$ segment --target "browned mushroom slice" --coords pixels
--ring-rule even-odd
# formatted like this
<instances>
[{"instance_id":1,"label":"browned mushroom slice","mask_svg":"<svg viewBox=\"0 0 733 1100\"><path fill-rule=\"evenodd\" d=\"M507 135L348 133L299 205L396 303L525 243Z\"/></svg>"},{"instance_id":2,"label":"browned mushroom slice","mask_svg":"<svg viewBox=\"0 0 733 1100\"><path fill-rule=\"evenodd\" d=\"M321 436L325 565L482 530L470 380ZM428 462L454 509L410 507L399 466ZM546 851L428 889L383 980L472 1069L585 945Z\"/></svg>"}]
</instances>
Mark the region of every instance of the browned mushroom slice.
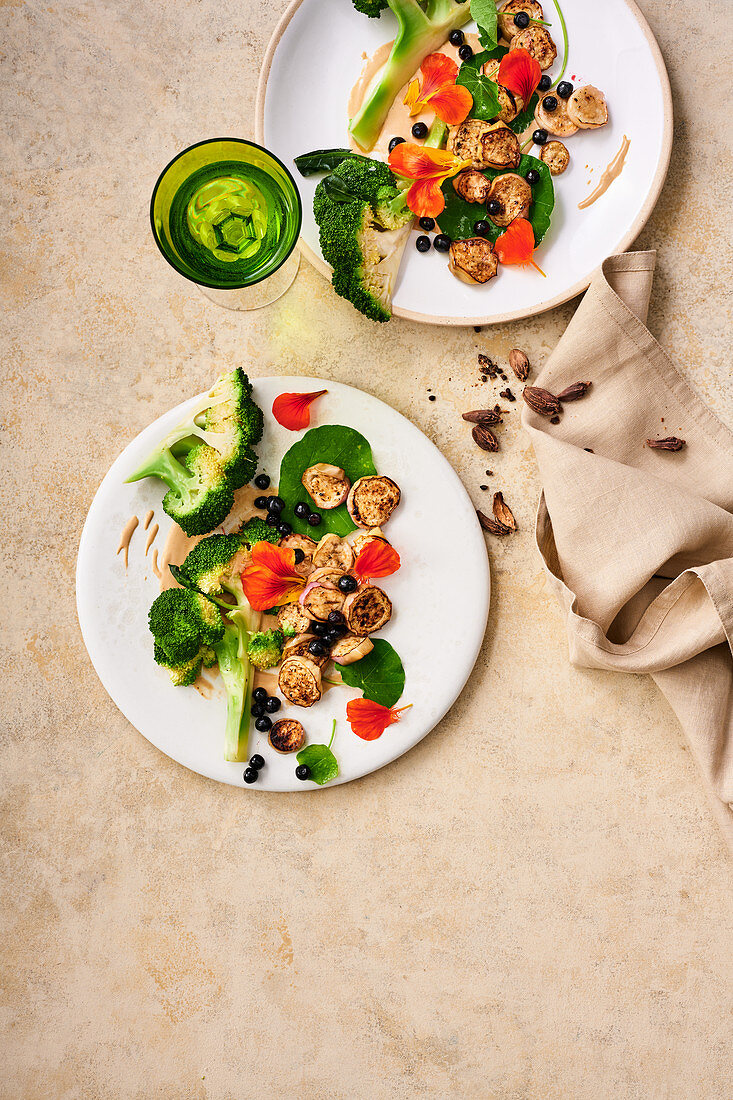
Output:
<instances>
[{"instance_id":1,"label":"browned mushroom slice","mask_svg":"<svg viewBox=\"0 0 733 1100\"><path fill-rule=\"evenodd\" d=\"M278 611L277 618L280 628L288 633L293 632L297 635L303 633L309 629L311 625L311 620L306 614L298 602L285 605Z\"/></svg>"},{"instance_id":2,"label":"browned mushroom slice","mask_svg":"<svg viewBox=\"0 0 733 1100\"><path fill-rule=\"evenodd\" d=\"M455 241L451 244L449 251L449 269L457 277L463 281L471 284L486 283L497 274L498 264L498 259L490 242L483 238L472 238L467 240Z\"/></svg>"},{"instance_id":3,"label":"browned mushroom slice","mask_svg":"<svg viewBox=\"0 0 733 1100\"><path fill-rule=\"evenodd\" d=\"M317 544L314 540L306 536L295 533L292 533L279 541L279 546L287 549L300 550L304 553L303 561L295 564L295 570L300 576L307 577L314 567L313 562L313 557Z\"/></svg>"},{"instance_id":4,"label":"browned mushroom slice","mask_svg":"<svg viewBox=\"0 0 733 1100\"><path fill-rule=\"evenodd\" d=\"M518 29L514 21L514 16L520 12L525 12L530 19L543 20L543 10L541 4L533 0L509 0L501 9L498 15L498 24L499 30L504 39L510 42L516 34Z\"/></svg>"},{"instance_id":5,"label":"browned mushroom slice","mask_svg":"<svg viewBox=\"0 0 733 1100\"><path fill-rule=\"evenodd\" d=\"M354 553L351 546L336 534L328 533L320 540L313 556L313 565L315 569L328 568L338 570L342 573L350 570L354 563Z\"/></svg>"},{"instance_id":6,"label":"browned mushroom slice","mask_svg":"<svg viewBox=\"0 0 733 1100\"><path fill-rule=\"evenodd\" d=\"M366 637L358 637L350 633L345 635L331 647L331 659L342 666L354 663L366 656L374 647L370 639Z\"/></svg>"},{"instance_id":7,"label":"browned mushroom slice","mask_svg":"<svg viewBox=\"0 0 733 1100\"><path fill-rule=\"evenodd\" d=\"M517 97L511 90L497 83L497 87L500 110L498 116L499 120L505 123L510 123L516 119L521 108L522 101L521 97Z\"/></svg>"},{"instance_id":8,"label":"browned mushroom slice","mask_svg":"<svg viewBox=\"0 0 733 1100\"><path fill-rule=\"evenodd\" d=\"M389 540L383 534L380 527L374 527L354 537L351 545L355 560L361 551L368 545L373 542L381 542L390 546Z\"/></svg>"},{"instance_id":9,"label":"browned mushroom slice","mask_svg":"<svg viewBox=\"0 0 733 1100\"><path fill-rule=\"evenodd\" d=\"M575 90L567 101L567 111L570 118L579 128L597 128L608 122L608 110L606 100L603 92L592 85L587 85Z\"/></svg>"},{"instance_id":10,"label":"browned mushroom slice","mask_svg":"<svg viewBox=\"0 0 733 1100\"><path fill-rule=\"evenodd\" d=\"M469 161L474 169L482 169L489 166L484 154L483 144L485 137L491 133L496 125L482 120L474 119L468 119L457 126L449 128L447 143L447 150L462 160Z\"/></svg>"},{"instance_id":11,"label":"browned mushroom slice","mask_svg":"<svg viewBox=\"0 0 733 1100\"><path fill-rule=\"evenodd\" d=\"M535 120L540 128L544 128L550 134L554 136L569 137L577 132L578 127L569 116L568 111L567 100L554 96L557 100L557 107L551 111L547 110L542 99L538 102L535 112Z\"/></svg>"},{"instance_id":12,"label":"browned mushroom slice","mask_svg":"<svg viewBox=\"0 0 733 1100\"><path fill-rule=\"evenodd\" d=\"M302 484L317 506L323 510L334 509L345 501L350 487L350 481L341 468L325 463L318 463L305 470L302 476Z\"/></svg>"},{"instance_id":13,"label":"browned mushroom slice","mask_svg":"<svg viewBox=\"0 0 733 1100\"><path fill-rule=\"evenodd\" d=\"M492 221L499 227L506 227L517 218L527 216L532 199L532 189L528 182L520 175L513 173L509 173L496 176L492 183L490 195L490 201L497 201L502 208L499 214L488 214Z\"/></svg>"},{"instance_id":14,"label":"browned mushroom slice","mask_svg":"<svg viewBox=\"0 0 733 1100\"><path fill-rule=\"evenodd\" d=\"M484 167L499 169L518 169L521 157L521 151L519 142L515 133L503 123L495 123L490 132L485 134L482 140L482 144Z\"/></svg>"},{"instance_id":15,"label":"browned mushroom slice","mask_svg":"<svg viewBox=\"0 0 733 1100\"><path fill-rule=\"evenodd\" d=\"M352 487L347 500L347 508L352 519L359 527L366 528L378 527L387 522L394 510L400 502L401 496L399 486L388 477L380 475L371 475L359 479Z\"/></svg>"},{"instance_id":16,"label":"browned mushroom slice","mask_svg":"<svg viewBox=\"0 0 733 1100\"><path fill-rule=\"evenodd\" d=\"M376 586L366 585L358 589L347 597L343 606L343 611L349 631L358 636L363 636L380 629L390 620L392 613L392 604L386 593Z\"/></svg>"},{"instance_id":17,"label":"browned mushroom slice","mask_svg":"<svg viewBox=\"0 0 733 1100\"><path fill-rule=\"evenodd\" d=\"M484 175L478 170L470 169L459 174L453 180L453 186L458 195L469 203L482 203L486 202L490 188L490 183Z\"/></svg>"},{"instance_id":18,"label":"browned mushroom slice","mask_svg":"<svg viewBox=\"0 0 733 1100\"><path fill-rule=\"evenodd\" d=\"M305 729L299 721L292 719L281 719L272 726L269 735L269 742L272 748L279 753L286 754L299 751L304 745L306 736Z\"/></svg>"},{"instance_id":19,"label":"browned mushroom slice","mask_svg":"<svg viewBox=\"0 0 733 1100\"><path fill-rule=\"evenodd\" d=\"M309 583L315 585L306 590L302 598L302 606L311 619L319 621L326 621L330 612L341 610L345 598L343 592L332 586L337 583L340 573L334 573L319 577L319 582L314 582L312 573ZM329 586L325 587L321 581L326 581ZM319 571L319 573L326 573L329 571Z\"/></svg>"},{"instance_id":20,"label":"browned mushroom slice","mask_svg":"<svg viewBox=\"0 0 733 1100\"><path fill-rule=\"evenodd\" d=\"M558 175L565 171L569 164L570 160L570 155L568 150L562 142L558 141L551 141L542 146L540 152L540 158L548 167L552 175Z\"/></svg>"},{"instance_id":21,"label":"browned mushroom slice","mask_svg":"<svg viewBox=\"0 0 733 1100\"><path fill-rule=\"evenodd\" d=\"M310 643L318 639L314 634L306 633L298 636L287 641L283 649L282 660L288 659L292 657L305 657L321 668L327 663L328 657L315 657L309 650ZM309 626L313 624L309 619Z\"/></svg>"},{"instance_id":22,"label":"browned mushroom slice","mask_svg":"<svg viewBox=\"0 0 733 1100\"><path fill-rule=\"evenodd\" d=\"M310 707L320 699L322 695L321 669L310 659L303 657L294 657L286 659L281 665L278 678L278 685L281 692L289 701L295 705L303 707Z\"/></svg>"},{"instance_id":23,"label":"browned mushroom slice","mask_svg":"<svg viewBox=\"0 0 733 1100\"><path fill-rule=\"evenodd\" d=\"M557 58L557 49L553 40L548 31L543 26L532 25L516 34L511 40L511 49L525 49L539 64L542 70L549 68Z\"/></svg>"}]
</instances>

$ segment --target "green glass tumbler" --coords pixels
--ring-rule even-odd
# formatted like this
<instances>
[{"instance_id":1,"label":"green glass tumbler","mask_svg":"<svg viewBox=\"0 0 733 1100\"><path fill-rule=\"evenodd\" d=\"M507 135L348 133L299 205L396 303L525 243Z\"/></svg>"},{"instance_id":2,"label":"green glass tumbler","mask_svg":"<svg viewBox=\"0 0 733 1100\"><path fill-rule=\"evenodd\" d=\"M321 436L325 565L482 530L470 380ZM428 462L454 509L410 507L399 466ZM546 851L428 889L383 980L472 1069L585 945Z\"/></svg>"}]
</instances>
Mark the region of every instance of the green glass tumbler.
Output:
<instances>
[{"instance_id":1,"label":"green glass tumbler","mask_svg":"<svg viewBox=\"0 0 733 1100\"><path fill-rule=\"evenodd\" d=\"M163 256L181 275L195 283L208 298L225 308L244 310L258 309L278 299L291 286L300 264L296 245L302 221L301 199L292 176L278 158L254 142L233 138L219 138L197 143L178 154L161 173L152 193L150 213L153 235Z\"/></svg>"}]
</instances>

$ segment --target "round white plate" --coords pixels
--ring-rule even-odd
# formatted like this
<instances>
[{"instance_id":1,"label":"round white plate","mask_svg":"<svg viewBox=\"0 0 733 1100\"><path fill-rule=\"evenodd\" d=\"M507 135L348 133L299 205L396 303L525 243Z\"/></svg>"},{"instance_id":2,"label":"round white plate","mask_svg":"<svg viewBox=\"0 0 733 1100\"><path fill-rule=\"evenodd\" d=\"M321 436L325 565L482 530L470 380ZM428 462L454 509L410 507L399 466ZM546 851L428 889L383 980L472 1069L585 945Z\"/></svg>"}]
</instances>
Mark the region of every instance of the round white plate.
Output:
<instances>
[{"instance_id":1,"label":"round white plate","mask_svg":"<svg viewBox=\"0 0 733 1100\"><path fill-rule=\"evenodd\" d=\"M301 435L280 427L268 413L279 392L329 390L313 409L312 426L330 423L353 426L371 442L377 469L396 478L404 496L386 531L402 559L401 571L381 582L394 603L395 615L380 636L390 641L402 658L406 673L405 691L399 705L414 705L376 741L365 742L352 733L345 716L346 702L361 693L346 687L330 688L310 711L284 705L279 715L302 719L310 743L328 742L334 717L338 721L334 749L340 765L339 784L363 776L396 759L422 739L448 711L468 679L482 643L488 613L490 582L485 542L470 499L454 470L427 437L396 411L370 395L336 382L302 376L256 380L253 397L266 413L265 435L258 447L261 470L267 470L276 482L282 455ZM145 545L142 519L151 508L161 529L154 545L162 547L171 522L162 509L163 486L154 479L126 485L125 481L161 437L183 419L195 398L166 413L135 438L110 468L93 501L82 533L77 566L77 608L85 644L102 684L124 715L150 742L181 764L210 778L243 787L243 765L223 761L224 691L217 676L215 696L204 700L194 688L174 688L166 672L154 664L147 612L159 589ZM295 757L277 755L252 726L250 750L262 752L268 762L255 789L283 791L319 788L295 779ZM116 553L122 528L133 513L142 520L130 543L128 570Z\"/></svg>"},{"instance_id":2,"label":"round white plate","mask_svg":"<svg viewBox=\"0 0 733 1100\"><path fill-rule=\"evenodd\" d=\"M628 248L641 231L660 193L668 167L672 140L672 114L670 86L661 54L646 21L632 0L561 0L569 35L569 56L565 76L576 85L591 83L604 90L609 104L610 124L596 131L581 131L568 140L572 166L555 180L556 204L551 227L535 257L547 277L543 278L531 268L502 267L499 276L484 286L467 286L449 273L446 257L433 250L423 256L415 251L414 238L408 243L393 301L394 315L426 323L460 325L497 323L531 316L555 306L582 292L605 257ZM330 279L330 269L322 259L311 203L319 176L302 178L293 164L295 156L313 149L347 145L347 100L362 68L364 52L370 57L379 46L395 37L396 20L388 10L375 20L359 14L349 0L294 0L273 35L261 71L256 122L257 140L278 155L294 174L304 203L300 248L315 267ZM625 134L631 143L623 172L600 199L583 212L576 207L594 188L602 172L619 149ZM563 40L552 0L545 0L544 11L560 54ZM559 73L560 59L549 73Z\"/></svg>"}]
</instances>

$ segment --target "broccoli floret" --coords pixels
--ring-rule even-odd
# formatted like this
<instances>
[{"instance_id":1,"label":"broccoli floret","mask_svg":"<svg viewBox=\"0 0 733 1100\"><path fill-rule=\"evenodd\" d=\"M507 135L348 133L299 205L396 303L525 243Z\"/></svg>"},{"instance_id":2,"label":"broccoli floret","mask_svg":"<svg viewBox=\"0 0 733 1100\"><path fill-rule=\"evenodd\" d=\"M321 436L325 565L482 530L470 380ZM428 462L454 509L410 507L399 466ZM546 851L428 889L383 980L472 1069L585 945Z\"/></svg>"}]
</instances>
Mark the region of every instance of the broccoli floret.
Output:
<instances>
[{"instance_id":1,"label":"broccoli floret","mask_svg":"<svg viewBox=\"0 0 733 1100\"><path fill-rule=\"evenodd\" d=\"M276 629L252 634L249 641L248 652L249 659L256 668L263 670L271 668L278 664L281 660L285 637L282 630Z\"/></svg>"},{"instance_id":2,"label":"broccoli floret","mask_svg":"<svg viewBox=\"0 0 733 1100\"><path fill-rule=\"evenodd\" d=\"M163 649L154 643L154 657L157 664L167 669L171 680L174 686L190 686L195 682L201 670L203 659L201 651L188 661L180 663L172 662Z\"/></svg>"},{"instance_id":3,"label":"broccoli floret","mask_svg":"<svg viewBox=\"0 0 733 1100\"><path fill-rule=\"evenodd\" d=\"M163 501L164 509L188 535L203 534L212 530L225 519L233 504L233 491L250 481L257 469L257 456L252 448L262 437L263 413L251 398L251 383L240 367L220 377L208 394L201 398L187 420L166 436L147 459L126 481L133 482L149 477L158 477L170 488Z\"/></svg>"},{"instance_id":4,"label":"broccoli floret","mask_svg":"<svg viewBox=\"0 0 733 1100\"><path fill-rule=\"evenodd\" d=\"M376 18L388 7L387 0L353 0L354 7L360 12L371 18Z\"/></svg>"},{"instance_id":5,"label":"broccoli floret","mask_svg":"<svg viewBox=\"0 0 733 1100\"><path fill-rule=\"evenodd\" d=\"M276 528L270 526L263 520L258 517L255 517L246 522L239 532L242 538L248 546L252 546L261 541L267 541L277 545L281 537Z\"/></svg>"},{"instance_id":6,"label":"broccoli floret","mask_svg":"<svg viewBox=\"0 0 733 1100\"><path fill-rule=\"evenodd\" d=\"M233 595L240 601L244 599L240 573L247 566L246 553L246 542L240 534L216 535L203 539L192 548L181 567L181 571L202 592L210 596L220 596L227 592Z\"/></svg>"},{"instance_id":7,"label":"broccoli floret","mask_svg":"<svg viewBox=\"0 0 733 1100\"><path fill-rule=\"evenodd\" d=\"M314 196L314 214L319 227L321 248L325 259L333 268L332 284L337 293L351 302L359 311L372 320L383 322L390 320L393 290L413 216L405 204L403 191L398 188L391 171L386 164L360 157L353 157L340 163L327 179L337 177L354 197L349 202L332 199L326 180L319 183Z\"/></svg>"},{"instance_id":8,"label":"broccoli floret","mask_svg":"<svg viewBox=\"0 0 733 1100\"><path fill-rule=\"evenodd\" d=\"M224 625L220 611L215 604L199 593L186 589L168 589L157 597L150 609L148 624L158 651L166 657L167 663L155 657L158 662L168 668L178 667L196 659L202 660L201 649L203 645L212 646L224 637Z\"/></svg>"},{"instance_id":9,"label":"broccoli floret","mask_svg":"<svg viewBox=\"0 0 733 1100\"><path fill-rule=\"evenodd\" d=\"M387 4L397 18L398 30L389 58L381 70L378 81L370 89L359 110L351 121L350 132L360 147L367 151L372 148L381 130L391 106L401 88L411 79L425 57L437 50L444 44L451 31L465 24L471 18L469 2L460 3L455 0L387 0ZM354 0L357 9L371 16L379 14L380 0Z\"/></svg>"}]
</instances>

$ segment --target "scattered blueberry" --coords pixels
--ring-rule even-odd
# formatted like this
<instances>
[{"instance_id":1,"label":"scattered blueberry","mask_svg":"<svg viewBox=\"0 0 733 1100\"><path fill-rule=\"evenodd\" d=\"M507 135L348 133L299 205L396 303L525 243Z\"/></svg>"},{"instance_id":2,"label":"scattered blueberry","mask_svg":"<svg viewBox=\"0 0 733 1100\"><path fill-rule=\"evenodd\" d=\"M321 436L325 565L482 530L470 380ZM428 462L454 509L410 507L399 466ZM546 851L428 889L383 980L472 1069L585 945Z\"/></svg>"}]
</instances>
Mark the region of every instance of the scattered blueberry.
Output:
<instances>
[{"instance_id":1,"label":"scattered blueberry","mask_svg":"<svg viewBox=\"0 0 733 1100\"><path fill-rule=\"evenodd\" d=\"M501 203L497 200L490 200L487 204L487 209L488 213L495 216L501 213L503 208Z\"/></svg>"},{"instance_id":2,"label":"scattered blueberry","mask_svg":"<svg viewBox=\"0 0 733 1100\"><path fill-rule=\"evenodd\" d=\"M271 714L276 712L280 709L281 705L281 700L274 696L268 699L265 705L265 711Z\"/></svg>"},{"instance_id":3,"label":"scattered blueberry","mask_svg":"<svg viewBox=\"0 0 733 1100\"><path fill-rule=\"evenodd\" d=\"M310 526L316 527L320 525L322 521L322 517L319 513L315 512L310 512L307 518L307 521Z\"/></svg>"},{"instance_id":4,"label":"scattered blueberry","mask_svg":"<svg viewBox=\"0 0 733 1100\"><path fill-rule=\"evenodd\" d=\"M514 15L513 22L520 29L526 29L529 25L530 20L528 13L524 11L521 11Z\"/></svg>"},{"instance_id":5,"label":"scattered blueberry","mask_svg":"<svg viewBox=\"0 0 733 1100\"><path fill-rule=\"evenodd\" d=\"M265 712L265 706L267 705L263 702L253 702L251 706L251 713L253 718L259 718L263 716Z\"/></svg>"},{"instance_id":6,"label":"scattered blueberry","mask_svg":"<svg viewBox=\"0 0 733 1100\"><path fill-rule=\"evenodd\" d=\"M278 496L272 496L268 498L267 505L268 512L279 515L283 510L285 506L284 501Z\"/></svg>"},{"instance_id":7,"label":"scattered blueberry","mask_svg":"<svg viewBox=\"0 0 733 1100\"><path fill-rule=\"evenodd\" d=\"M411 131L413 137L419 140L424 139L428 133L428 126L423 122L418 121L414 124Z\"/></svg>"},{"instance_id":8,"label":"scattered blueberry","mask_svg":"<svg viewBox=\"0 0 733 1100\"><path fill-rule=\"evenodd\" d=\"M295 770L296 778L302 781L307 781L310 777L310 768L306 765L298 765Z\"/></svg>"},{"instance_id":9,"label":"scattered blueberry","mask_svg":"<svg viewBox=\"0 0 733 1100\"><path fill-rule=\"evenodd\" d=\"M532 135L532 141L537 145L543 145L547 142L548 138L548 133L545 129L541 129L541 128L534 131Z\"/></svg>"},{"instance_id":10,"label":"scattered blueberry","mask_svg":"<svg viewBox=\"0 0 733 1100\"><path fill-rule=\"evenodd\" d=\"M302 519L306 519L310 513L310 507L304 502L297 502L294 508L294 512L295 516Z\"/></svg>"},{"instance_id":11,"label":"scattered blueberry","mask_svg":"<svg viewBox=\"0 0 733 1100\"><path fill-rule=\"evenodd\" d=\"M568 81L561 81L557 87L557 94L563 99L567 99L572 95L574 88L572 83Z\"/></svg>"},{"instance_id":12,"label":"scattered blueberry","mask_svg":"<svg viewBox=\"0 0 733 1100\"><path fill-rule=\"evenodd\" d=\"M485 237L490 232L491 228L490 223L483 219L474 223L474 233L478 236Z\"/></svg>"},{"instance_id":13,"label":"scattered blueberry","mask_svg":"<svg viewBox=\"0 0 733 1100\"><path fill-rule=\"evenodd\" d=\"M257 771L261 770L265 765L265 759L259 754L255 754L250 758L249 767Z\"/></svg>"},{"instance_id":14,"label":"scattered blueberry","mask_svg":"<svg viewBox=\"0 0 733 1100\"><path fill-rule=\"evenodd\" d=\"M284 522L279 524L278 528L278 532L282 538L289 536L292 532L292 528L290 524Z\"/></svg>"},{"instance_id":15,"label":"scattered blueberry","mask_svg":"<svg viewBox=\"0 0 733 1100\"><path fill-rule=\"evenodd\" d=\"M415 245L418 252L425 253L431 249L431 242L429 237L425 235L420 235L416 238Z\"/></svg>"},{"instance_id":16,"label":"scattered blueberry","mask_svg":"<svg viewBox=\"0 0 733 1100\"><path fill-rule=\"evenodd\" d=\"M271 481L269 476L265 474L260 474L255 477L254 482L255 486L260 489L265 490L270 487Z\"/></svg>"},{"instance_id":17,"label":"scattered blueberry","mask_svg":"<svg viewBox=\"0 0 733 1100\"><path fill-rule=\"evenodd\" d=\"M342 593L353 593L358 587L358 583L355 577L348 574L345 574L339 578L338 587Z\"/></svg>"},{"instance_id":18,"label":"scattered blueberry","mask_svg":"<svg viewBox=\"0 0 733 1100\"><path fill-rule=\"evenodd\" d=\"M296 565L301 564L305 559L305 552L299 548L295 548L294 553L294 560Z\"/></svg>"},{"instance_id":19,"label":"scattered blueberry","mask_svg":"<svg viewBox=\"0 0 733 1100\"><path fill-rule=\"evenodd\" d=\"M263 715L255 720L255 728L260 732L268 732L272 726L272 721L267 715Z\"/></svg>"},{"instance_id":20,"label":"scattered blueberry","mask_svg":"<svg viewBox=\"0 0 733 1100\"><path fill-rule=\"evenodd\" d=\"M388 145L388 152L390 153L400 144L405 143L405 138L397 136L391 139Z\"/></svg>"},{"instance_id":21,"label":"scattered blueberry","mask_svg":"<svg viewBox=\"0 0 733 1100\"><path fill-rule=\"evenodd\" d=\"M345 624L345 618L342 612L335 610L329 613L328 618L328 623L334 626L336 625L341 626Z\"/></svg>"},{"instance_id":22,"label":"scattered blueberry","mask_svg":"<svg viewBox=\"0 0 733 1100\"><path fill-rule=\"evenodd\" d=\"M525 178L530 185L536 185L540 180L540 173L535 169L530 169L525 173Z\"/></svg>"},{"instance_id":23,"label":"scattered blueberry","mask_svg":"<svg viewBox=\"0 0 733 1100\"><path fill-rule=\"evenodd\" d=\"M253 700L258 703L265 703L269 697L268 693L265 688L261 687L257 687L253 692Z\"/></svg>"},{"instance_id":24,"label":"scattered blueberry","mask_svg":"<svg viewBox=\"0 0 733 1100\"><path fill-rule=\"evenodd\" d=\"M426 232L432 231L435 227L435 220L430 217L421 217L419 220L419 224L422 229Z\"/></svg>"},{"instance_id":25,"label":"scattered blueberry","mask_svg":"<svg viewBox=\"0 0 733 1100\"><path fill-rule=\"evenodd\" d=\"M309 643L308 652L319 659L327 655L327 649L323 642L316 639Z\"/></svg>"},{"instance_id":26,"label":"scattered blueberry","mask_svg":"<svg viewBox=\"0 0 733 1100\"><path fill-rule=\"evenodd\" d=\"M462 31L458 30L453 30L449 36L449 40L450 44L457 47L463 44L464 40L464 35Z\"/></svg>"},{"instance_id":27,"label":"scattered blueberry","mask_svg":"<svg viewBox=\"0 0 733 1100\"><path fill-rule=\"evenodd\" d=\"M265 521L268 526L275 527L279 526L279 514L273 513L275 512L271 512L266 516Z\"/></svg>"},{"instance_id":28,"label":"scattered blueberry","mask_svg":"<svg viewBox=\"0 0 733 1100\"><path fill-rule=\"evenodd\" d=\"M311 632L317 636L315 637L324 637L330 629L327 622L314 621L311 625Z\"/></svg>"},{"instance_id":29,"label":"scattered blueberry","mask_svg":"<svg viewBox=\"0 0 733 1100\"><path fill-rule=\"evenodd\" d=\"M440 252L447 252L449 249L452 242L450 237L445 234L438 234L434 239L433 243L436 250Z\"/></svg>"},{"instance_id":30,"label":"scattered blueberry","mask_svg":"<svg viewBox=\"0 0 733 1100\"><path fill-rule=\"evenodd\" d=\"M538 86L538 90L542 92L549 90L551 86L551 79L549 75L543 74L539 82Z\"/></svg>"},{"instance_id":31,"label":"scattered blueberry","mask_svg":"<svg viewBox=\"0 0 733 1100\"><path fill-rule=\"evenodd\" d=\"M546 95L543 100L543 105L544 109L548 112L553 112L557 109L558 103L556 96L552 95Z\"/></svg>"},{"instance_id":32,"label":"scattered blueberry","mask_svg":"<svg viewBox=\"0 0 733 1100\"><path fill-rule=\"evenodd\" d=\"M255 783L258 778L258 772L255 768L247 767L244 771L243 776L245 783L250 784Z\"/></svg>"},{"instance_id":33,"label":"scattered blueberry","mask_svg":"<svg viewBox=\"0 0 733 1100\"><path fill-rule=\"evenodd\" d=\"M462 61L466 61L470 60L473 56L473 51L470 45L464 44L459 48L458 53L459 57Z\"/></svg>"},{"instance_id":34,"label":"scattered blueberry","mask_svg":"<svg viewBox=\"0 0 733 1100\"><path fill-rule=\"evenodd\" d=\"M254 501L254 507L258 509L267 509L267 497L263 496L257 496Z\"/></svg>"}]
</instances>

